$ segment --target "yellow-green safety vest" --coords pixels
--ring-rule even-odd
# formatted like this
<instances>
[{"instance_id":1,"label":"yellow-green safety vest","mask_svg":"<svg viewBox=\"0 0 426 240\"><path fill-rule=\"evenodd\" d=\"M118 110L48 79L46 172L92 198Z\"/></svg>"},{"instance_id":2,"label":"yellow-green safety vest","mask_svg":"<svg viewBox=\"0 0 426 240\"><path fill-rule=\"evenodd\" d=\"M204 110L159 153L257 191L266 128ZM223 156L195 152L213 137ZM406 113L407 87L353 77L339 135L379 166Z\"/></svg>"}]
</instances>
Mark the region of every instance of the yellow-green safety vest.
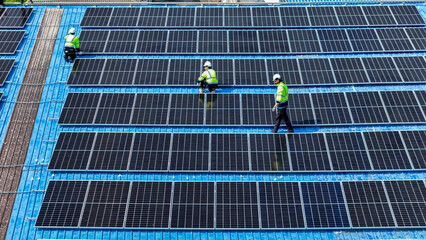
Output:
<instances>
[{"instance_id":1,"label":"yellow-green safety vest","mask_svg":"<svg viewBox=\"0 0 426 240\"><path fill-rule=\"evenodd\" d=\"M213 69L209 69L209 70L203 72L201 76L197 79L200 81L202 81L207 80L205 81L209 84L217 84L218 82L217 78L216 73Z\"/></svg>"},{"instance_id":2,"label":"yellow-green safety vest","mask_svg":"<svg viewBox=\"0 0 426 240\"><path fill-rule=\"evenodd\" d=\"M277 91L276 102L279 103L285 103L288 99L288 89L286 85L282 82L281 81L278 85L277 83Z\"/></svg>"},{"instance_id":3,"label":"yellow-green safety vest","mask_svg":"<svg viewBox=\"0 0 426 240\"><path fill-rule=\"evenodd\" d=\"M78 37L75 36L71 34L70 34L66 36L65 39L66 40L65 47L70 47L79 48L79 41Z\"/></svg>"}]
</instances>

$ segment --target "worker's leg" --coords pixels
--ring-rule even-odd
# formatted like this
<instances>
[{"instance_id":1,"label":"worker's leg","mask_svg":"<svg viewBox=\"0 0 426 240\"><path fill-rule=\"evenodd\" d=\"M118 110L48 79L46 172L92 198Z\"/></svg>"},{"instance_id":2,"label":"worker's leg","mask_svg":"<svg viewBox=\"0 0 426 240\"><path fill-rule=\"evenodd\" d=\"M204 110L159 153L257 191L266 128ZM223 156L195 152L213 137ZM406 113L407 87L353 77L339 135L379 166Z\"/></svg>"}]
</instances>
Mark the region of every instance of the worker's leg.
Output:
<instances>
[{"instance_id":1,"label":"worker's leg","mask_svg":"<svg viewBox=\"0 0 426 240\"><path fill-rule=\"evenodd\" d=\"M208 84L208 88L211 93L215 93L215 89L216 89L218 85L216 84Z\"/></svg>"},{"instance_id":2,"label":"worker's leg","mask_svg":"<svg viewBox=\"0 0 426 240\"><path fill-rule=\"evenodd\" d=\"M203 93L204 89L206 86L206 81L201 81L200 84L199 93Z\"/></svg>"},{"instance_id":3,"label":"worker's leg","mask_svg":"<svg viewBox=\"0 0 426 240\"><path fill-rule=\"evenodd\" d=\"M283 117L283 112L282 110L284 109L277 109L276 115L276 119L274 129L270 131L276 133L279 129L280 124Z\"/></svg>"},{"instance_id":4,"label":"worker's leg","mask_svg":"<svg viewBox=\"0 0 426 240\"><path fill-rule=\"evenodd\" d=\"M284 121L289 132L294 132L292 125L288 116L286 112L286 109L288 108L281 109L283 110L282 118Z\"/></svg>"}]
</instances>

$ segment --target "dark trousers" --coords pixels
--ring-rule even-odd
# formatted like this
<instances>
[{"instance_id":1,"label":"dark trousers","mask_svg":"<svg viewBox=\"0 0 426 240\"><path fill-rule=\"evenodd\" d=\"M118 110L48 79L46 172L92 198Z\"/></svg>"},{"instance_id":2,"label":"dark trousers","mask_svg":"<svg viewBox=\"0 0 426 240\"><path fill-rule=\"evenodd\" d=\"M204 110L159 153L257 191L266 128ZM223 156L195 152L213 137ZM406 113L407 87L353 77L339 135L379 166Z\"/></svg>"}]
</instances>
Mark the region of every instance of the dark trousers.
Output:
<instances>
[{"instance_id":1,"label":"dark trousers","mask_svg":"<svg viewBox=\"0 0 426 240\"><path fill-rule=\"evenodd\" d=\"M291 124L290 120L286 112L286 109L288 108L284 108L280 109L277 109L276 120L274 130L278 131L279 127L281 123L281 120L285 120L284 121L288 130L293 130L293 128Z\"/></svg>"},{"instance_id":2,"label":"dark trousers","mask_svg":"<svg viewBox=\"0 0 426 240\"><path fill-rule=\"evenodd\" d=\"M72 47L64 47L64 51L67 50L68 50L68 56L64 56L67 58L69 55L73 61L76 57L76 49Z\"/></svg>"}]
</instances>

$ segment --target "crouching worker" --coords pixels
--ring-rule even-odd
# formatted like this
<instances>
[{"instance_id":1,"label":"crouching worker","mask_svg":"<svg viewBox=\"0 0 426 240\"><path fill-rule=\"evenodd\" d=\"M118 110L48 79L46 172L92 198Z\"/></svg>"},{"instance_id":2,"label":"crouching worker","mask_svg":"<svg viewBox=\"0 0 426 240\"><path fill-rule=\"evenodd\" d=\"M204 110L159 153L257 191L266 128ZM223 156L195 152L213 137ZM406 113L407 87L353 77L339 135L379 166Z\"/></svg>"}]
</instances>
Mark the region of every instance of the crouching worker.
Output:
<instances>
[{"instance_id":1,"label":"crouching worker","mask_svg":"<svg viewBox=\"0 0 426 240\"><path fill-rule=\"evenodd\" d=\"M206 61L203 66L205 71L202 74L198 79L198 83L200 84L199 93L203 93L205 87L206 88L207 87L211 93L215 93L215 89L218 87L218 83L217 76L215 70L212 69L212 65L210 61Z\"/></svg>"},{"instance_id":2,"label":"crouching worker","mask_svg":"<svg viewBox=\"0 0 426 240\"><path fill-rule=\"evenodd\" d=\"M71 61L75 59L76 57L76 52L78 52L80 51L79 46L79 38L76 36L75 35L76 31L75 28L71 28L68 33L68 34L65 38L66 41L64 49L65 57L65 59Z\"/></svg>"}]
</instances>

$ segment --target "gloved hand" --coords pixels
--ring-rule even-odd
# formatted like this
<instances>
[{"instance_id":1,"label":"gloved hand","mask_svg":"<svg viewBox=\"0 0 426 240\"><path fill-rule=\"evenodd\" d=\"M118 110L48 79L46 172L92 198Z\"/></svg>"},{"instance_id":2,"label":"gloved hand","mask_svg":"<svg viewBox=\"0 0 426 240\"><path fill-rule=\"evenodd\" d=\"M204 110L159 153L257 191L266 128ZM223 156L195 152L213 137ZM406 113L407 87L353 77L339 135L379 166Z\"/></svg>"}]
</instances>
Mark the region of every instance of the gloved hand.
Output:
<instances>
[{"instance_id":1,"label":"gloved hand","mask_svg":"<svg viewBox=\"0 0 426 240\"><path fill-rule=\"evenodd\" d=\"M274 112L276 112L276 107L273 107L271 111Z\"/></svg>"}]
</instances>

